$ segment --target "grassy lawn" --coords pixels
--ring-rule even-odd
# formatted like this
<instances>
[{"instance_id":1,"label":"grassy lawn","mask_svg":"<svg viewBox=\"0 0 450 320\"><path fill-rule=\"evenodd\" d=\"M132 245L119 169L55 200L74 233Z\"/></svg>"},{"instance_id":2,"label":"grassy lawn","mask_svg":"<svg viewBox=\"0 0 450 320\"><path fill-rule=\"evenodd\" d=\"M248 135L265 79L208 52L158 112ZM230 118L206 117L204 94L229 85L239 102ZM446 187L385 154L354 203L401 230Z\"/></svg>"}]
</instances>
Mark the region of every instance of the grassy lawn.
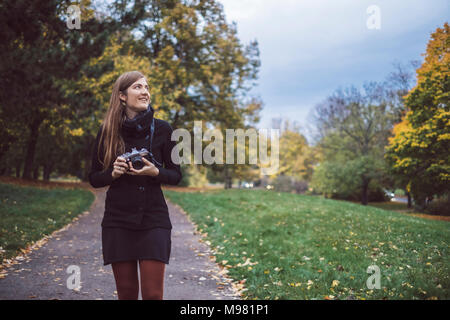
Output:
<instances>
[{"instance_id":1,"label":"grassy lawn","mask_svg":"<svg viewBox=\"0 0 450 320\"><path fill-rule=\"evenodd\" d=\"M207 234L207 239L216 252L216 260L228 269L228 275L237 281L245 281L244 299L450 299L450 222L429 220L358 204L315 197L261 190L231 190L189 193L164 190L165 195L184 209L202 232ZM381 288L369 290L365 282L372 274L367 273L368 267L374 264L379 267Z\"/></svg>"},{"instance_id":2,"label":"grassy lawn","mask_svg":"<svg viewBox=\"0 0 450 320\"><path fill-rule=\"evenodd\" d=\"M367 204L370 206L376 207L381 209L394 211L411 216L421 217L422 218L436 220L440 220L450 222L450 216L446 215L441 215L431 214L423 212L420 212L413 208L408 208L406 203L392 202L375 202Z\"/></svg>"},{"instance_id":3,"label":"grassy lawn","mask_svg":"<svg viewBox=\"0 0 450 320\"><path fill-rule=\"evenodd\" d=\"M44 189L33 187L10 184L0 183L0 262L6 258L10 258L17 255L19 251L36 241L69 223L77 216L89 208L95 197L91 192L81 189Z\"/></svg>"},{"instance_id":4,"label":"grassy lawn","mask_svg":"<svg viewBox=\"0 0 450 320\"><path fill-rule=\"evenodd\" d=\"M408 208L406 203L394 202L376 202L372 203L367 204L381 209L395 211L410 211L412 212L413 210Z\"/></svg>"}]
</instances>

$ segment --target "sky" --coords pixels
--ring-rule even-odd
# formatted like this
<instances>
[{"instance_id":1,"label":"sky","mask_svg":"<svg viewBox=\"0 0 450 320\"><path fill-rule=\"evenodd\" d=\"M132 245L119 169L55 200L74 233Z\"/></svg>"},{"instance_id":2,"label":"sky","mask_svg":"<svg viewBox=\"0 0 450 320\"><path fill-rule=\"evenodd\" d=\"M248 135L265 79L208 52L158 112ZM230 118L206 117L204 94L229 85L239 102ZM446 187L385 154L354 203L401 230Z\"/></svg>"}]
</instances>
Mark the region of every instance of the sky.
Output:
<instances>
[{"instance_id":1,"label":"sky","mask_svg":"<svg viewBox=\"0 0 450 320\"><path fill-rule=\"evenodd\" d=\"M228 23L236 22L239 38L244 45L253 40L258 40L261 64L257 86L251 91L252 95L259 96L264 103L258 128L272 128L272 118L277 117L294 121L305 128L310 121L309 115L316 104L323 100L337 89L352 85L359 86L368 81L383 81L393 69L393 62L407 63L414 60L422 61L430 34L450 20L450 0L392 0L386 1L360 0L218 0L222 3Z\"/></svg>"}]
</instances>

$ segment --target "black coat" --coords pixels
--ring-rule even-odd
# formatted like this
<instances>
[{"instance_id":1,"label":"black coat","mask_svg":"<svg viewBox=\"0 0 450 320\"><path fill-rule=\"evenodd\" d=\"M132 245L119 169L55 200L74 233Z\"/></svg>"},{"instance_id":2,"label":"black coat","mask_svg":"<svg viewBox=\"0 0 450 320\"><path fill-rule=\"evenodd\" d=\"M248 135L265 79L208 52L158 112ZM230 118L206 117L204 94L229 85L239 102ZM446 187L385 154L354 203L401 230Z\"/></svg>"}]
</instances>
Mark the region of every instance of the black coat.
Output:
<instances>
[{"instance_id":1,"label":"black coat","mask_svg":"<svg viewBox=\"0 0 450 320\"><path fill-rule=\"evenodd\" d=\"M165 165L159 168L159 175L155 177L147 176L136 176L125 174L113 180L112 176L113 166L104 171L102 165L98 159L97 151L102 127L98 132L93 152L91 170L89 174L90 183L95 189L110 185L106 195L104 218L102 222L102 227L123 227L131 229L145 229L159 227L170 229L172 228L167 205L161 189L161 184L177 185L182 177L180 166L174 163L171 158L171 152L176 143L171 140L172 129L167 121L155 118L155 127L152 145L152 152L156 160ZM149 141L150 127L154 112L150 104L148 110L140 114L131 120L125 120L121 129L121 134L124 140L126 152L130 152L133 146L138 150L142 148L150 149Z\"/></svg>"}]
</instances>

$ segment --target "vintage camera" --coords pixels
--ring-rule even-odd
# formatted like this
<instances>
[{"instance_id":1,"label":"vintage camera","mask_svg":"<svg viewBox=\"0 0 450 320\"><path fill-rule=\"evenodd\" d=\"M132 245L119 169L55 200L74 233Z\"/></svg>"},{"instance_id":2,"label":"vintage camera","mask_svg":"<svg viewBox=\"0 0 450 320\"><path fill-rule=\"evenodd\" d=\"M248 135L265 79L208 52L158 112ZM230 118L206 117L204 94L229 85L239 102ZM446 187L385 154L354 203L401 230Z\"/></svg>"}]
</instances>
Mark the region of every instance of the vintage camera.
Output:
<instances>
[{"instance_id":1,"label":"vintage camera","mask_svg":"<svg viewBox=\"0 0 450 320\"><path fill-rule=\"evenodd\" d=\"M146 149L142 148L139 150L135 149L137 148L132 148L131 152L128 152L121 155L126 161L128 163L130 162L133 168L137 170L139 170L145 166L144 161L141 159L144 157L150 161L156 166L162 167L161 166L163 165L157 161L154 157L153 154Z\"/></svg>"}]
</instances>

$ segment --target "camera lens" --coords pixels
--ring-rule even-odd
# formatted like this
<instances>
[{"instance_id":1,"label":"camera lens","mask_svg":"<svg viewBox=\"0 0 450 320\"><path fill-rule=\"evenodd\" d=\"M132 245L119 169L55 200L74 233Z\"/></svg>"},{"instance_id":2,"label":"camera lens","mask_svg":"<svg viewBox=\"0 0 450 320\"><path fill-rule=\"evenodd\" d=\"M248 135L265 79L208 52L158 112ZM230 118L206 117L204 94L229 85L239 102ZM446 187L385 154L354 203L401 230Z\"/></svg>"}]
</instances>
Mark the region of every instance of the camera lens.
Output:
<instances>
[{"instance_id":1,"label":"camera lens","mask_svg":"<svg viewBox=\"0 0 450 320\"><path fill-rule=\"evenodd\" d=\"M143 168L144 164L142 160L138 158L139 159L134 159L132 162L132 166L137 170L139 170Z\"/></svg>"}]
</instances>

